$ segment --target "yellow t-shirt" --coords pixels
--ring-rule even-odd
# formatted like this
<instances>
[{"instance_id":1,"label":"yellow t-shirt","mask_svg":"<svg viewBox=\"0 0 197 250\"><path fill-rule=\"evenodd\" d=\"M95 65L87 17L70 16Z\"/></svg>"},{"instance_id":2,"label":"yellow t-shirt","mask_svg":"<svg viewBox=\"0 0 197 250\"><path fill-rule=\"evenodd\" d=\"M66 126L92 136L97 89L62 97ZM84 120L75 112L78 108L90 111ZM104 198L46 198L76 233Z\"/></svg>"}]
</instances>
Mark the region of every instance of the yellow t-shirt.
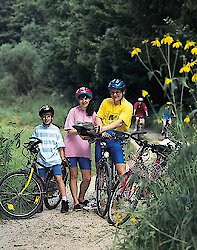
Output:
<instances>
[{"instance_id":1,"label":"yellow t-shirt","mask_svg":"<svg viewBox=\"0 0 197 250\"><path fill-rule=\"evenodd\" d=\"M97 115L102 119L103 125L104 126L106 126L119 119L120 119L124 122L123 125L115 129L115 130L123 132L128 132L129 129L131 124L131 120L133 112L133 105L125 99L123 99L119 105L114 105L114 102L112 98L106 98L108 99L104 99L99 108Z\"/></svg>"}]
</instances>

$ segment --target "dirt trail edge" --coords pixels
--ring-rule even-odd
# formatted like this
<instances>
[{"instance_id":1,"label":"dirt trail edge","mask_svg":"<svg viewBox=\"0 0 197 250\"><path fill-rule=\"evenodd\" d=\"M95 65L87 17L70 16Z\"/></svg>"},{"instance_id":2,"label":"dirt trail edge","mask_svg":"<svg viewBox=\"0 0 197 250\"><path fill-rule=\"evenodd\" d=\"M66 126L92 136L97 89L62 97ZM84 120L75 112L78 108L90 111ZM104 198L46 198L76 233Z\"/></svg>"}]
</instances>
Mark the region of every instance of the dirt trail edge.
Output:
<instances>
[{"instance_id":1,"label":"dirt trail edge","mask_svg":"<svg viewBox=\"0 0 197 250\"><path fill-rule=\"evenodd\" d=\"M64 249L69 250L100 250L115 249L113 244L115 233L115 228L109 225L106 220L101 218L93 211L82 211L74 212L71 207L69 214L61 214L59 208L52 210L45 209L42 213L36 215L29 219L21 220L4 220L0 221L0 249L10 250L14 249L25 250L41 249L62 250ZM159 135L149 132L146 136L151 141L156 141L160 140ZM94 183L95 179L93 178L89 188L87 197L93 197L94 193ZM69 192L69 200L72 207L72 200Z\"/></svg>"}]
</instances>

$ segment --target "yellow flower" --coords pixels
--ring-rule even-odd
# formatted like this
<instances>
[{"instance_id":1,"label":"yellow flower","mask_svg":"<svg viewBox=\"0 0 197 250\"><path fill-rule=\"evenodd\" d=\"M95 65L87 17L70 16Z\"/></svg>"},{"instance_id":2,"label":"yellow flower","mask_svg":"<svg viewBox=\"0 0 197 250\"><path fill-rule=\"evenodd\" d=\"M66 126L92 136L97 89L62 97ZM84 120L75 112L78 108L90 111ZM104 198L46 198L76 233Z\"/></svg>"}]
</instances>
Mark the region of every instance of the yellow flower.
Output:
<instances>
[{"instance_id":1,"label":"yellow flower","mask_svg":"<svg viewBox=\"0 0 197 250\"><path fill-rule=\"evenodd\" d=\"M191 51L191 52L193 55L197 55L197 47L194 47Z\"/></svg>"},{"instance_id":2,"label":"yellow flower","mask_svg":"<svg viewBox=\"0 0 197 250\"><path fill-rule=\"evenodd\" d=\"M131 217L130 220L132 223L136 223L137 221L137 219L133 217Z\"/></svg>"},{"instance_id":3,"label":"yellow flower","mask_svg":"<svg viewBox=\"0 0 197 250\"><path fill-rule=\"evenodd\" d=\"M192 82L197 82L197 73L195 73L192 77Z\"/></svg>"},{"instance_id":4,"label":"yellow flower","mask_svg":"<svg viewBox=\"0 0 197 250\"><path fill-rule=\"evenodd\" d=\"M158 124L161 124L162 123L162 119L160 118L158 118L157 121Z\"/></svg>"},{"instance_id":5,"label":"yellow flower","mask_svg":"<svg viewBox=\"0 0 197 250\"><path fill-rule=\"evenodd\" d=\"M146 97L148 94L148 92L144 90L142 90L142 97Z\"/></svg>"},{"instance_id":6,"label":"yellow flower","mask_svg":"<svg viewBox=\"0 0 197 250\"><path fill-rule=\"evenodd\" d=\"M161 44L158 38L155 39L155 40L151 42L152 46L160 47L161 45Z\"/></svg>"},{"instance_id":7,"label":"yellow flower","mask_svg":"<svg viewBox=\"0 0 197 250\"><path fill-rule=\"evenodd\" d=\"M197 59L193 61L191 61L191 62L186 65L190 67L196 66L194 65L197 64Z\"/></svg>"},{"instance_id":8,"label":"yellow flower","mask_svg":"<svg viewBox=\"0 0 197 250\"><path fill-rule=\"evenodd\" d=\"M138 53L141 53L141 49L139 48L133 48L133 51L131 53L131 57L135 57L133 56L138 55Z\"/></svg>"},{"instance_id":9,"label":"yellow flower","mask_svg":"<svg viewBox=\"0 0 197 250\"><path fill-rule=\"evenodd\" d=\"M186 116L184 120L185 123L189 123L190 121L190 117L188 116Z\"/></svg>"},{"instance_id":10,"label":"yellow flower","mask_svg":"<svg viewBox=\"0 0 197 250\"><path fill-rule=\"evenodd\" d=\"M146 39L142 41L142 44L148 43L148 41L150 40Z\"/></svg>"},{"instance_id":11,"label":"yellow flower","mask_svg":"<svg viewBox=\"0 0 197 250\"><path fill-rule=\"evenodd\" d=\"M179 41L175 42L172 46L172 47L177 49L181 47L182 47L182 43Z\"/></svg>"},{"instance_id":12,"label":"yellow flower","mask_svg":"<svg viewBox=\"0 0 197 250\"><path fill-rule=\"evenodd\" d=\"M166 77L165 80L165 84L167 85L171 83L173 81L171 79Z\"/></svg>"},{"instance_id":13,"label":"yellow flower","mask_svg":"<svg viewBox=\"0 0 197 250\"><path fill-rule=\"evenodd\" d=\"M174 40L170 35L166 35L161 41L161 44L166 44L170 45Z\"/></svg>"},{"instance_id":14,"label":"yellow flower","mask_svg":"<svg viewBox=\"0 0 197 250\"><path fill-rule=\"evenodd\" d=\"M195 46L195 42L191 41L188 41L184 47L184 50L188 50L190 47Z\"/></svg>"},{"instance_id":15,"label":"yellow flower","mask_svg":"<svg viewBox=\"0 0 197 250\"><path fill-rule=\"evenodd\" d=\"M179 72L181 73L185 72L186 73L190 72L191 69L189 65L184 65L180 70Z\"/></svg>"},{"instance_id":16,"label":"yellow flower","mask_svg":"<svg viewBox=\"0 0 197 250\"><path fill-rule=\"evenodd\" d=\"M15 210L13 204L8 204L8 210Z\"/></svg>"}]
</instances>

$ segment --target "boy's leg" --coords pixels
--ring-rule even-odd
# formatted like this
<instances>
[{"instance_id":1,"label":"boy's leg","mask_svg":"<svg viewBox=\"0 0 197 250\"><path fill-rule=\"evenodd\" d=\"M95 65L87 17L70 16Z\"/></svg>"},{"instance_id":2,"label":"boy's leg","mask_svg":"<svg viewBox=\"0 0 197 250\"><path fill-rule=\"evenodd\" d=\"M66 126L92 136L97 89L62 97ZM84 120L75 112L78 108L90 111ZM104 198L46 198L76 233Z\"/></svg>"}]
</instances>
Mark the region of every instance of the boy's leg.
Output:
<instances>
[{"instance_id":1,"label":"boy's leg","mask_svg":"<svg viewBox=\"0 0 197 250\"><path fill-rule=\"evenodd\" d=\"M62 174L61 165L58 165L53 167L53 172L56 178L60 191L62 197L61 212L62 213L68 212L69 208L67 195L66 188L64 182L62 178Z\"/></svg>"}]
</instances>

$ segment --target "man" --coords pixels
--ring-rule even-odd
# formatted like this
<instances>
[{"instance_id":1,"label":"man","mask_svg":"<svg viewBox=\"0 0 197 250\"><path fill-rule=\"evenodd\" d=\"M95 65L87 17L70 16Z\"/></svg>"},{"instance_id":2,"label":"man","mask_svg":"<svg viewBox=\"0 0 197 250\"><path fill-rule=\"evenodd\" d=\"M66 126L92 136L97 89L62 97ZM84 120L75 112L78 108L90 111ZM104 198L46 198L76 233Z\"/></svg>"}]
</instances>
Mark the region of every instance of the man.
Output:
<instances>
[{"instance_id":1,"label":"man","mask_svg":"<svg viewBox=\"0 0 197 250\"><path fill-rule=\"evenodd\" d=\"M100 125L99 129L99 133L107 132L109 134L115 133L120 134L123 132L128 132L130 127L133 110L133 105L125 99L126 85L122 80L118 79L113 79L108 85L109 92L112 97L104 99L100 106L97 114L100 119L99 124ZM126 170L126 166L123 151L122 145L120 140L112 140L106 139L107 146L110 152L113 161L116 167L116 169L119 175L124 174ZM95 154L96 162L98 162L101 157L101 150L99 141L96 141L96 149Z\"/></svg>"},{"instance_id":2,"label":"man","mask_svg":"<svg viewBox=\"0 0 197 250\"><path fill-rule=\"evenodd\" d=\"M142 97L140 97L139 99L138 97L138 101L134 104L134 108L135 124L134 131L137 131L137 128L140 117L141 118L142 124L143 129L145 125L145 117L148 117L148 110L146 104L142 101L144 101Z\"/></svg>"}]
</instances>

